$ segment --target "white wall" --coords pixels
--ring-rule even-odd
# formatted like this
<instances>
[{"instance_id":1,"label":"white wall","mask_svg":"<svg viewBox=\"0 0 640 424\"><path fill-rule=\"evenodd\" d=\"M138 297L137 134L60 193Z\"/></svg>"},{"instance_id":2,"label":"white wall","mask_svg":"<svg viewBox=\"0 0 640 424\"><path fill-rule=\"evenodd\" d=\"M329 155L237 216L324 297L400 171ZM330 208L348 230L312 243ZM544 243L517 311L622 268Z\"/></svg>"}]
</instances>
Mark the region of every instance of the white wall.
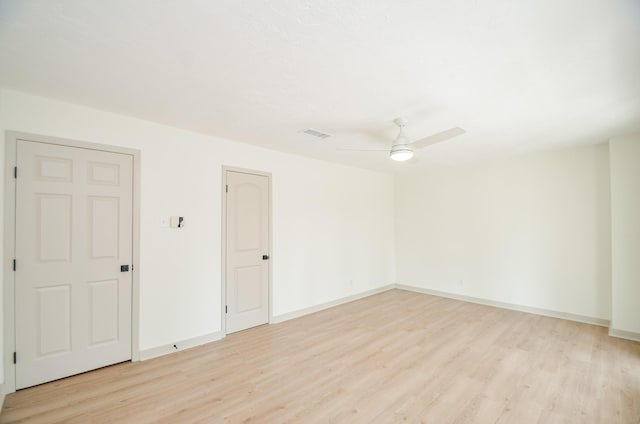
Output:
<instances>
[{"instance_id":1,"label":"white wall","mask_svg":"<svg viewBox=\"0 0 640 424\"><path fill-rule=\"evenodd\" d=\"M8 90L0 90L0 131L12 130L141 149L141 263L136 267L141 277L140 346L142 350L220 331L221 279L221 165L229 165L273 173L273 315L283 314L393 283L394 277L393 176L272 151L118 115ZM182 231L158 227L160 216L183 215L187 224Z\"/></svg>"},{"instance_id":2,"label":"white wall","mask_svg":"<svg viewBox=\"0 0 640 424\"><path fill-rule=\"evenodd\" d=\"M614 138L610 140L611 193L612 251L612 317L611 328L614 334L620 331L634 333L636 340L640 334L640 133L633 136ZM625 336L634 336L629 333Z\"/></svg>"},{"instance_id":3,"label":"white wall","mask_svg":"<svg viewBox=\"0 0 640 424\"><path fill-rule=\"evenodd\" d=\"M396 210L397 282L433 290L602 319L610 319L610 226L608 163L608 147L602 144L467 165L446 167L426 173L399 175L396 182Z\"/></svg>"}]
</instances>

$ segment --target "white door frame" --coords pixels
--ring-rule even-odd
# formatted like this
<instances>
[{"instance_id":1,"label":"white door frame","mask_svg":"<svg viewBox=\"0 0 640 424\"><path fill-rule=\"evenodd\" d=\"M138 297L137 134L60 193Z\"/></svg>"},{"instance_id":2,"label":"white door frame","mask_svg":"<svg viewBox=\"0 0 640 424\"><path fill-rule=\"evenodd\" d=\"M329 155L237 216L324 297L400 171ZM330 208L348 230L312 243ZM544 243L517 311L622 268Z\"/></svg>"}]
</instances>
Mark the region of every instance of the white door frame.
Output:
<instances>
[{"instance_id":1,"label":"white door frame","mask_svg":"<svg viewBox=\"0 0 640 424\"><path fill-rule=\"evenodd\" d=\"M15 365L13 361L13 354L15 347L15 276L13 269L13 261L15 257L15 244L16 240L15 225L16 191L16 180L14 176L14 170L16 166L17 140L23 140L56 145L133 155L133 248L132 252L134 269L132 273L132 361L140 361L139 346L139 267L140 238L139 234L140 210L140 158L141 154L139 150L120 147L12 131L6 131L5 135L4 202L4 235L3 239L4 253L3 315L4 321L3 331L4 379L3 390L5 394L15 392Z\"/></svg>"},{"instance_id":2,"label":"white door frame","mask_svg":"<svg viewBox=\"0 0 640 424\"><path fill-rule=\"evenodd\" d=\"M226 192L227 180L227 171L263 176L267 177L268 181L268 197L269 201L268 208L269 217L268 220L269 248L268 273L268 324L272 323L273 318L272 295L272 263L273 259L272 250L273 241L272 220L272 173L222 165L222 184L221 188L222 198L222 235L221 239L222 243L221 279L221 333L223 338L227 335L226 326L226 313L225 309L226 303L226 287L227 283L226 274L227 225L227 200Z\"/></svg>"}]
</instances>

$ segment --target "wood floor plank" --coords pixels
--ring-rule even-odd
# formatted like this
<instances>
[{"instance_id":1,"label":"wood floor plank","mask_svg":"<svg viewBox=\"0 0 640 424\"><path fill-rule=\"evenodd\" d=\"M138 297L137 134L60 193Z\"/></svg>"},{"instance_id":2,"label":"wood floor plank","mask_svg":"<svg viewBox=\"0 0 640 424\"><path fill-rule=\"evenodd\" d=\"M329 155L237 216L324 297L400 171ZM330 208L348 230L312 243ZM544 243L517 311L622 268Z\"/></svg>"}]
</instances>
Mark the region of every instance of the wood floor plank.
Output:
<instances>
[{"instance_id":1,"label":"wood floor plank","mask_svg":"<svg viewBox=\"0 0 640 424\"><path fill-rule=\"evenodd\" d=\"M217 423L394 423L398 422L477 423L545 423L549 422L588 423L640 423L640 343L613 338L601 327L398 290L393 290L287 322L262 326L233 334L220 341L144 362L124 363L20 391L7 396L0 418L0 423Z\"/></svg>"}]
</instances>

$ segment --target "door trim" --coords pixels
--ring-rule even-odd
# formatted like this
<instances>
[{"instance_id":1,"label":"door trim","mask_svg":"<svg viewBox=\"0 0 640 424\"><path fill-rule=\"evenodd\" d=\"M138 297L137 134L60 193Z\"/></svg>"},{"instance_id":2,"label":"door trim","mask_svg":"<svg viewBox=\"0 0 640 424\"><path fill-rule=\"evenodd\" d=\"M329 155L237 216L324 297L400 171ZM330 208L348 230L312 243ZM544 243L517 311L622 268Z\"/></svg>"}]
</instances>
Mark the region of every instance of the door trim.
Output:
<instances>
[{"instance_id":1,"label":"door trim","mask_svg":"<svg viewBox=\"0 0 640 424\"><path fill-rule=\"evenodd\" d=\"M139 150L121 147L12 131L5 131L4 202L4 232L3 243L4 251L3 316L4 320L3 331L3 359L4 380L3 389L5 394L15 392L15 366L13 362L13 353L15 349L15 274L13 270L13 261L15 254L16 235L15 231L16 181L14 177L14 168L17 163L17 141L21 140L49 144L131 155L133 159L133 233L132 260L136 268L132 274L132 349L131 356L133 361L140 361L139 342L139 271L140 245L140 164L141 154Z\"/></svg>"},{"instance_id":2,"label":"door trim","mask_svg":"<svg viewBox=\"0 0 640 424\"><path fill-rule=\"evenodd\" d=\"M227 171L268 177L268 234L269 242L268 247L269 251L268 270L268 324L273 323L272 290L273 251L272 210L272 174L267 172L222 165L222 183L221 187L222 209L221 256L221 307L220 311L221 321L221 331L222 337L226 337L227 333L226 328L226 314L225 310L226 302L226 284L227 286L226 272L227 226L226 199Z\"/></svg>"}]
</instances>

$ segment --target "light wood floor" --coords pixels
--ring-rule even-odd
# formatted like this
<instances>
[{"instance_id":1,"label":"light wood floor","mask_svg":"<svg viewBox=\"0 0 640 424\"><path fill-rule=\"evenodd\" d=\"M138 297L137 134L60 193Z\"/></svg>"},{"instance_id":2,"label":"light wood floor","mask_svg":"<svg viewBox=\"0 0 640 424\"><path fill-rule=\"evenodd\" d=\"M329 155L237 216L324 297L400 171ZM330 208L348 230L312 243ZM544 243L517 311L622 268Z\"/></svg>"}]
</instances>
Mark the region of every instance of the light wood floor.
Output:
<instances>
[{"instance_id":1,"label":"light wood floor","mask_svg":"<svg viewBox=\"0 0 640 424\"><path fill-rule=\"evenodd\" d=\"M144 362L125 363L28 389L7 396L0 422L59 423L193 423L242 422L265 423L389 423L401 422L460 423L640 423L640 343L608 337L605 328L398 290L394 290L281 324L264 326L228 336L225 340Z\"/></svg>"}]
</instances>

